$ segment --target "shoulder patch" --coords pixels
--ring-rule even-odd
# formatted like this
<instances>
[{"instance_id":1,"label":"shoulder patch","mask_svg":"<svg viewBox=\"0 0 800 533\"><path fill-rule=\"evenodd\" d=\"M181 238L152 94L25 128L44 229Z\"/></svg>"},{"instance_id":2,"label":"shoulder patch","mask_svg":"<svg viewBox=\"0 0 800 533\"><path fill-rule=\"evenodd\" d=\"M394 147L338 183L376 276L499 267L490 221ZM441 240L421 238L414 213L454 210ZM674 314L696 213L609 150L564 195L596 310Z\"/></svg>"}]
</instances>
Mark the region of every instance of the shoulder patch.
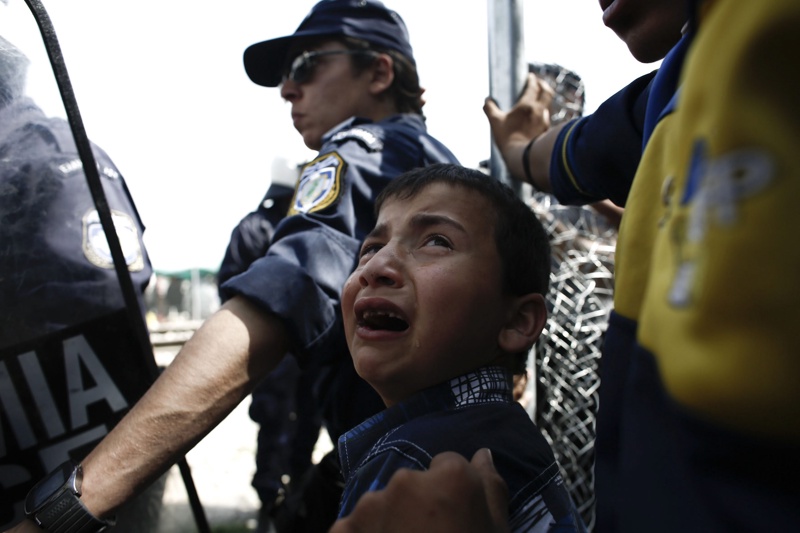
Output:
<instances>
[{"instance_id":1,"label":"shoulder patch","mask_svg":"<svg viewBox=\"0 0 800 533\"><path fill-rule=\"evenodd\" d=\"M84 168L80 158L75 158L58 165L58 170L63 174L67 175ZM100 174L114 180L121 178L119 172L114 168L110 166L98 163L98 167Z\"/></svg>"},{"instance_id":2,"label":"shoulder patch","mask_svg":"<svg viewBox=\"0 0 800 533\"><path fill-rule=\"evenodd\" d=\"M356 127L339 132L331 137L330 142L342 142L346 140L355 140L361 143L370 151L379 151L383 149L383 141L372 132L363 128Z\"/></svg>"},{"instance_id":3,"label":"shoulder patch","mask_svg":"<svg viewBox=\"0 0 800 533\"><path fill-rule=\"evenodd\" d=\"M110 269L114 268L112 255L97 211L93 208L83 216L83 241L82 245L84 254L88 261L99 268ZM140 245L138 229L132 217L126 213L114 210L111 214L114 225L128 269L132 272L141 271L144 267L143 255Z\"/></svg>"},{"instance_id":4,"label":"shoulder patch","mask_svg":"<svg viewBox=\"0 0 800 533\"><path fill-rule=\"evenodd\" d=\"M81 160L78 158L74 158L67 162L63 163L58 166L59 171L66 175L83 168Z\"/></svg>"},{"instance_id":5,"label":"shoulder patch","mask_svg":"<svg viewBox=\"0 0 800 533\"><path fill-rule=\"evenodd\" d=\"M341 178L346 166L346 164L338 153L330 152L319 156L303 167L288 214L308 213L323 210L337 201L341 193Z\"/></svg>"}]
</instances>

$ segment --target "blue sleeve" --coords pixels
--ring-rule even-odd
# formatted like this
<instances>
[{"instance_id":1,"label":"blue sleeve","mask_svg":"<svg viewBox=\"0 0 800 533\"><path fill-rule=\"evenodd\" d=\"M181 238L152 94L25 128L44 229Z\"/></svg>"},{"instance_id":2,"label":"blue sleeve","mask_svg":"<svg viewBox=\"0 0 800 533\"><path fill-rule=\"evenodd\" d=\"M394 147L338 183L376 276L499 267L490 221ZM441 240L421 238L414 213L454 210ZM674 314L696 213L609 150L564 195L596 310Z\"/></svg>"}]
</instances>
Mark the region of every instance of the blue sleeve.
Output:
<instances>
[{"instance_id":1,"label":"blue sleeve","mask_svg":"<svg viewBox=\"0 0 800 533\"><path fill-rule=\"evenodd\" d=\"M553 192L559 202L569 205L581 205L605 199L609 199L620 207L625 205L630 187L641 157L644 117L654 71L639 78L607 100L591 115L571 121L560 133L552 154L550 179Z\"/></svg>"},{"instance_id":2,"label":"blue sleeve","mask_svg":"<svg viewBox=\"0 0 800 533\"><path fill-rule=\"evenodd\" d=\"M298 214L287 219L279 225L279 231L265 256L255 261L245 273L234 277L223 285L222 290L227 297L237 294L246 297L267 311L283 318L298 346L298 352L334 352L335 341L344 342L339 312L339 292L346 278L352 270L360 244L358 240L334 229L313 217L306 214Z\"/></svg>"},{"instance_id":3,"label":"blue sleeve","mask_svg":"<svg viewBox=\"0 0 800 533\"><path fill-rule=\"evenodd\" d=\"M293 337L298 355L325 358L340 351L345 342L340 317L340 290L354 267L361 241L374 225L374 199L389 181L403 172L429 163L438 158L452 158L449 152L431 155L439 143L426 134L422 119L399 117L375 124L353 121L328 136L318 156L303 168L287 217L278 226L267 254L252 264L248 271L231 279L222 286L222 294L229 298L235 294L244 296L263 309L282 318Z\"/></svg>"}]
</instances>

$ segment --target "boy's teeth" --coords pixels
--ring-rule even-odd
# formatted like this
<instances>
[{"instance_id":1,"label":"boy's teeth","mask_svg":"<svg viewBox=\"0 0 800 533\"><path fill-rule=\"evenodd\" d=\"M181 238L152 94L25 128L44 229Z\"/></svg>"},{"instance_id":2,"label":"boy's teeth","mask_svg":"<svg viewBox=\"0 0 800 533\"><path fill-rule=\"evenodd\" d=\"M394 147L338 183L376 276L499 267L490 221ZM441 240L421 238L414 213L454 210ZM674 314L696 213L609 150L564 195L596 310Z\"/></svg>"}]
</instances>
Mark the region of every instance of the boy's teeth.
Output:
<instances>
[{"instance_id":1,"label":"boy's teeth","mask_svg":"<svg viewBox=\"0 0 800 533\"><path fill-rule=\"evenodd\" d=\"M402 331L408 328L408 325L397 313L371 310L373 311L365 311L362 316L362 320L363 324L371 329L397 331Z\"/></svg>"},{"instance_id":2,"label":"boy's teeth","mask_svg":"<svg viewBox=\"0 0 800 533\"><path fill-rule=\"evenodd\" d=\"M389 312L373 311L366 311L363 316L368 319L375 317L379 317L400 318L397 314Z\"/></svg>"}]
</instances>

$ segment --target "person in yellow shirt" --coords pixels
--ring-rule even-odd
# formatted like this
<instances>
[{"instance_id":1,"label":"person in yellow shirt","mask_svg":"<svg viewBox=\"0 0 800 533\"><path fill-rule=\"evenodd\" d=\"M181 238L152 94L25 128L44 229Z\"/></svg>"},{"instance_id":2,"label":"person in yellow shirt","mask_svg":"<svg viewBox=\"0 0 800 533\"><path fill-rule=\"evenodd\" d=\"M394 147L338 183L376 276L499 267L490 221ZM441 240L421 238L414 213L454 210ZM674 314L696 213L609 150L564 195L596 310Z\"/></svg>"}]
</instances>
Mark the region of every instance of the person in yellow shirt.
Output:
<instances>
[{"instance_id":1,"label":"person in yellow shirt","mask_svg":"<svg viewBox=\"0 0 800 533\"><path fill-rule=\"evenodd\" d=\"M800 197L800 101L800 4L793 0L734 1L708 0L688 2L690 21L685 35L663 62L648 98L641 158L626 199L616 258L615 306L604 351L598 431L598 464L607 461L598 475L598 531L791 531L800 523L800 475L800 361L796 346L800 261L793 222ZM401 476L381 494L365 498L333 532L357 531L373 520L371 531L398 531L395 517L426 516L439 530L479 531L469 524L506 531L495 473L485 455L475 457L474 464L446 455L427 472ZM659 2L618 2L601 2L607 24L638 7L656 9ZM469 520L457 515L447 511L468 506ZM601 438L615 439L615 448L601 447ZM463 484L456 490L451 483L457 478Z\"/></svg>"}]
</instances>

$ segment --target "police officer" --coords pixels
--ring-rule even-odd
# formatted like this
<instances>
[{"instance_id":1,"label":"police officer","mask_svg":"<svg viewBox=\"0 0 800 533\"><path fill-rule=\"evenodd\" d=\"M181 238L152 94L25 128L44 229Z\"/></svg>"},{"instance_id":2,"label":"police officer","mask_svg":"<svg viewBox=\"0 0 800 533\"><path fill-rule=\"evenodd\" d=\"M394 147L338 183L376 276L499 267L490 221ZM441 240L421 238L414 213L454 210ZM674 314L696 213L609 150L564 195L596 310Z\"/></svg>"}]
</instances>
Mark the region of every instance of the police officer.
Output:
<instances>
[{"instance_id":1,"label":"police officer","mask_svg":"<svg viewBox=\"0 0 800 533\"><path fill-rule=\"evenodd\" d=\"M288 355L259 384L253 392L249 409L250 418L259 425L256 454L256 468L252 482L261 502L256 532L268 531L273 527L285 528L294 515L292 503L297 499L296 491L301 485L304 475L312 466L312 454L320 433L322 419L317 412L313 395L314 372L300 369L294 356ZM233 230L224 257L217 274L217 281L219 287L232 277L246 271L255 260L265 255L276 227L287 214L299 176L299 167L279 157L272 164L269 188L256 209L244 216ZM221 300L225 301L225 294L221 294ZM338 504L337 494L334 505Z\"/></svg>"},{"instance_id":2,"label":"police officer","mask_svg":"<svg viewBox=\"0 0 800 533\"><path fill-rule=\"evenodd\" d=\"M7 400L31 385L16 370L15 362L35 352L42 376L48 379L37 382L37 401L65 380L61 339L85 335L108 364L125 367L126 384L140 390L149 383L146 363L127 359L141 356L139 350L122 345L120 332L131 328L124 313L126 305L109 248L68 122L48 116L25 93L29 59L13 44L0 35L0 351L7 410L26 412L48 429L24 439L7 439L0 453L3 493L0 503L0 528L21 519L25 494L37 481L26 476L48 468L49 457L62 453L81 453L69 444L79 441L93 423L104 428L116 422L119 416L99 410L90 420L67 427L58 412L24 396L18 408ZM101 182L143 316L144 312L144 291L153 272L142 238L144 227L120 171L102 149L92 144ZM165 479L160 480L124 510L131 518L118 532L150 531L157 521ZM103 383L86 384L94 401L102 396ZM84 391L71 389L66 395L79 395ZM25 421L25 413L15 412L13 416ZM64 401L58 391L52 401Z\"/></svg>"},{"instance_id":3,"label":"police officer","mask_svg":"<svg viewBox=\"0 0 800 533\"><path fill-rule=\"evenodd\" d=\"M277 226L287 215L299 175L299 167L291 164L283 158L278 158L273 163L270 175L270 185L265 195L254 210L244 216L232 231L224 256L217 273L217 282L220 286L234 276L246 271L253 262L265 254Z\"/></svg>"},{"instance_id":4,"label":"police officer","mask_svg":"<svg viewBox=\"0 0 800 533\"><path fill-rule=\"evenodd\" d=\"M84 175L72 134L65 120L48 117L24 92L28 63L26 56L10 42L0 36L0 218L0 273L3 311L0 315L0 348L7 347L125 307L108 245ZM125 258L144 312L143 292L149 282L152 269L142 241L144 227L121 174L106 153L97 146L92 146Z\"/></svg>"},{"instance_id":5,"label":"police officer","mask_svg":"<svg viewBox=\"0 0 800 533\"><path fill-rule=\"evenodd\" d=\"M375 0L326 0L318 3L293 34L253 45L244 54L245 70L256 84L280 88L280 95L291 104L293 123L308 147L320 151L301 171L288 216L278 226L266 255L221 287L229 298L219 311L206 320L151 389L120 424L89 454L82 466L83 482L80 500L84 515L104 520L146 483L156 477L228 414L291 349L302 365L317 371L316 400L332 439L383 407L376 394L356 376L343 339L339 305L339 289L354 266L362 236L374 226L372 200L388 181L406 170L436 162L458 162L450 151L427 133L422 113L422 95L406 27L399 15ZM35 519L48 510L34 507L28 511Z\"/></svg>"}]
</instances>

